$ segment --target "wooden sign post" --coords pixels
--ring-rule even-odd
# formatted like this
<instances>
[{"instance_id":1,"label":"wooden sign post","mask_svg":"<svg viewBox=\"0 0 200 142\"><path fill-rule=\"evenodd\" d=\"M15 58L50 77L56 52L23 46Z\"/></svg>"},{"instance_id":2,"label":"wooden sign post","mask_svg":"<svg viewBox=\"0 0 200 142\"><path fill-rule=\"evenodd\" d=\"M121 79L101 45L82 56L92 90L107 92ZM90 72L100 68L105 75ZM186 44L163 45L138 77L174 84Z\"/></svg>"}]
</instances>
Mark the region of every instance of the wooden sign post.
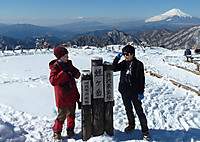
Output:
<instances>
[{"instance_id":1,"label":"wooden sign post","mask_svg":"<svg viewBox=\"0 0 200 142\"><path fill-rule=\"evenodd\" d=\"M105 100L104 104L105 116L104 122L105 126L105 130L107 134L112 136L114 135L113 120L113 109L114 103L113 86L113 72L111 63L108 63L104 64L104 95L105 93L104 102Z\"/></svg>"},{"instance_id":2,"label":"wooden sign post","mask_svg":"<svg viewBox=\"0 0 200 142\"><path fill-rule=\"evenodd\" d=\"M92 111L93 119L92 132L93 136L99 136L103 134L104 132L104 99L103 82L103 67L102 63L103 59L100 57L94 57L96 58L92 58L91 63L92 61L92 80L93 98Z\"/></svg>"},{"instance_id":3,"label":"wooden sign post","mask_svg":"<svg viewBox=\"0 0 200 142\"><path fill-rule=\"evenodd\" d=\"M88 70L84 70L82 71L81 84L81 98L82 104L81 108L82 120L82 137L83 141L87 141L91 136L92 132L92 122L91 117L92 119L91 104L91 78L90 71Z\"/></svg>"},{"instance_id":4,"label":"wooden sign post","mask_svg":"<svg viewBox=\"0 0 200 142\"><path fill-rule=\"evenodd\" d=\"M103 59L100 57L96 57L91 59L91 76L89 70L86 70L82 71L81 86L81 93L82 107L81 105L82 113L82 137L83 141L87 141L91 136L91 135L95 136L99 136L103 134L105 130L107 134L112 136L114 135L113 120L114 93L113 92L113 74L112 65L107 63L103 65Z\"/></svg>"}]
</instances>

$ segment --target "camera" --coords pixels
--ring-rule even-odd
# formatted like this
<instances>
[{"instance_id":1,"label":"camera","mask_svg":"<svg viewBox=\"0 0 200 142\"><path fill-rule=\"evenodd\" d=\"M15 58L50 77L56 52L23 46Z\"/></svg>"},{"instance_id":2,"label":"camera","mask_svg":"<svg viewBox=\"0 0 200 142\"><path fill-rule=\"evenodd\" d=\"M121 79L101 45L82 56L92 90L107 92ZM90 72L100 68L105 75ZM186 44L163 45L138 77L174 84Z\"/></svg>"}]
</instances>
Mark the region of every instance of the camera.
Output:
<instances>
[{"instance_id":1,"label":"camera","mask_svg":"<svg viewBox=\"0 0 200 142\"><path fill-rule=\"evenodd\" d=\"M132 77L132 75L130 74L126 74L125 76L125 80L127 83L131 83Z\"/></svg>"}]
</instances>

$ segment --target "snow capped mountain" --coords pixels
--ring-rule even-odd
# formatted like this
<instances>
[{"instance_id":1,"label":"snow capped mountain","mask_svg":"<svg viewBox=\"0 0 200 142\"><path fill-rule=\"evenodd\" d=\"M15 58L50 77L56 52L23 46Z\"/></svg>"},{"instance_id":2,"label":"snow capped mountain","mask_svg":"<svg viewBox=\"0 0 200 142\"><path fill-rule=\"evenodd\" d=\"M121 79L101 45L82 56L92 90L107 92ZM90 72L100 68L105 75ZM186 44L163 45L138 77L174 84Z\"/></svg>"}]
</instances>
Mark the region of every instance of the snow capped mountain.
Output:
<instances>
[{"instance_id":1,"label":"snow capped mountain","mask_svg":"<svg viewBox=\"0 0 200 142\"><path fill-rule=\"evenodd\" d=\"M192 18L192 16L187 14L183 12L179 9L172 9L167 12L162 15L170 16L172 16L170 17L177 15L175 16L184 17L188 17Z\"/></svg>"},{"instance_id":2,"label":"snow capped mountain","mask_svg":"<svg viewBox=\"0 0 200 142\"><path fill-rule=\"evenodd\" d=\"M172 9L164 13L157 16L155 16L145 20L145 22L150 22L163 21L163 20L167 21L171 21L174 16L177 16L181 18L192 18L192 16L187 14L183 12L179 9Z\"/></svg>"}]
</instances>

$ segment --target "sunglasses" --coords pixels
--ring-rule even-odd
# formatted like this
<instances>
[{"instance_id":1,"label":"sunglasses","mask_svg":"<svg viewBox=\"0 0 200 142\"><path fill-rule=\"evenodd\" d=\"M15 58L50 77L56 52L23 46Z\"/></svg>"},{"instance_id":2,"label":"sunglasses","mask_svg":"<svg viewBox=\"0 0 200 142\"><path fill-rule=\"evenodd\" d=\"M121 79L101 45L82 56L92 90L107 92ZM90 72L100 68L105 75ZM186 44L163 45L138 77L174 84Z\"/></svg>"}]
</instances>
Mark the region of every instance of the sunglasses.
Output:
<instances>
[{"instance_id":1,"label":"sunglasses","mask_svg":"<svg viewBox=\"0 0 200 142\"><path fill-rule=\"evenodd\" d=\"M126 56L130 56L132 54L130 53L124 52L123 55Z\"/></svg>"}]
</instances>

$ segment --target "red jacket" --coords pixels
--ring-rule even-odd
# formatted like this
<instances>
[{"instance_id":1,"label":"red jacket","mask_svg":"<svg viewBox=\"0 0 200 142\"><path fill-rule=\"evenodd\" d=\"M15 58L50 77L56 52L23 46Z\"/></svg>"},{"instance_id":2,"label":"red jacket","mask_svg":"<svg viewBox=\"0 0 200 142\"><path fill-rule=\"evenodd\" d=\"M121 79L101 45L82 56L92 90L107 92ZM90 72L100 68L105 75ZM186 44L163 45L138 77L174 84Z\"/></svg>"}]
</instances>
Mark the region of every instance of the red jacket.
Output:
<instances>
[{"instance_id":1,"label":"red jacket","mask_svg":"<svg viewBox=\"0 0 200 142\"><path fill-rule=\"evenodd\" d=\"M67 65L67 69L68 67L69 71L76 71L77 73L78 74L74 77L70 75L63 71L63 67L56 61L58 60L54 60L49 63L49 67L51 70L49 79L51 84L54 86L56 103L56 106L59 108L71 106L75 106L77 101L79 100L80 95L77 88L75 79L76 77L76 79L80 77L80 73L79 70L72 65L72 61L70 60L68 60Z\"/></svg>"}]
</instances>

